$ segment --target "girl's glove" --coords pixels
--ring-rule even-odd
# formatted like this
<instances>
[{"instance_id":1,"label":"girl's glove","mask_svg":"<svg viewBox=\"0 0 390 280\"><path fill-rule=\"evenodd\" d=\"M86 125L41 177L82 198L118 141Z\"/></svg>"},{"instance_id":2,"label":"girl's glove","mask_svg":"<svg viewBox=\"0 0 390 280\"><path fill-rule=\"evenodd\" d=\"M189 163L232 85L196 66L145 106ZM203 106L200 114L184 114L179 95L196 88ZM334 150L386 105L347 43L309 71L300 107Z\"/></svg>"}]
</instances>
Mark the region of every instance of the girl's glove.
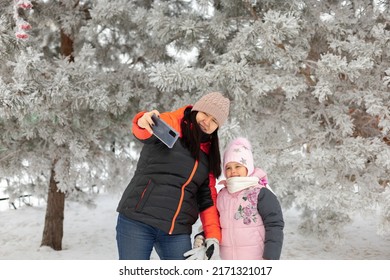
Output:
<instances>
[{"instance_id":1,"label":"girl's glove","mask_svg":"<svg viewBox=\"0 0 390 280\"><path fill-rule=\"evenodd\" d=\"M219 241L215 238L210 238L206 239L204 244L203 235L202 237L201 235L203 244L198 247L195 247L195 243L197 242L197 237L195 238L194 243L194 248L184 253L183 255L186 259L187 260L220 260L219 245ZM199 242L200 244L200 240L198 240Z\"/></svg>"},{"instance_id":2,"label":"girl's glove","mask_svg":"<svg viewBox=\"0 0 390 280\"><path fill-rule=\"evenodd\" d=\"M184 253L183 255L186 259L187 260L204 260L205 258L206 251L206 247L202 245L203 246L197 247Z\"/></svg>"},{"instance_id":3,"label":"girl's glove","mask_svg":"<svg viewBox=\"0 0 390 280\"><path fill-rule=\"evenodd\" d=\"M220 259L219 241L215 238L209 238L205 240L206 245L205 258L203 259L208 260L220 260L221 258Z\"/></svg>"}]
</instances>

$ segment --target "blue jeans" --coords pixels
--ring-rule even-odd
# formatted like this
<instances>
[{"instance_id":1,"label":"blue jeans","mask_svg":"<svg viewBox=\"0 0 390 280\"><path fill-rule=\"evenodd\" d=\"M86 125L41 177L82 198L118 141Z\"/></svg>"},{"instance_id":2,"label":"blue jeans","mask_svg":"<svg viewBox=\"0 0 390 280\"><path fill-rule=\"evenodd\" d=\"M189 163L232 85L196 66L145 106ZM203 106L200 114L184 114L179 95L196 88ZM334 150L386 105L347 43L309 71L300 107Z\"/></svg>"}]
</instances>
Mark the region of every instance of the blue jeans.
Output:
<instances>
[{"instance_id":1,"label":"blue jeans","mask_svg":"<svg viewBox=\"0 0 390 280\"><path fill-rule=\"evenodd\" d=\"M170 235L152 226L127 218L123 214L119 214L118 217L116 229L116 237L119 256L119 260L149 260L154 247L161 260L180 260L184 259L183 254L192 248L191 245L191 239L190 234L184 234Z\"/></svg>"}]
</instances>

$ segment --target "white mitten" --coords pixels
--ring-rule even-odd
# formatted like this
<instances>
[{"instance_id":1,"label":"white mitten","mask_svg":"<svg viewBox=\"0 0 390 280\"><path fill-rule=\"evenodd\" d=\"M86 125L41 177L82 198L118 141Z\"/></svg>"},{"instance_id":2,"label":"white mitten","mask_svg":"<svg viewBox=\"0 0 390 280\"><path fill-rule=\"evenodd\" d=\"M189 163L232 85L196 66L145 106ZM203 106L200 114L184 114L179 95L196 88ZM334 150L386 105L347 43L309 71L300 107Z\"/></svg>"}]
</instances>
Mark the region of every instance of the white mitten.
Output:
<instances>
[{"instance_id":1,"label":"white mitten","mask_svg":"<svg viewBox=\"0 0 390 280\"><path fill-rule=\"evenodd\" d=\"M205 241L206 245L205 258L203 259L208 260L220 260L221 258L220 259L219 241L215 238L207 238Z\"/></svg>"},{"instance_id":2,"label":"white mitten","mask_svg":"<svg viewBox=\"0 0 390 280\"><path fill-rule=\"evenodd\" d=\"M206 247L205 246L201 246L196 248L195 248L184 253L183 255L186 259L187 260L204 260L205 258L206 251Z\"/></svg>"}]
</instances>

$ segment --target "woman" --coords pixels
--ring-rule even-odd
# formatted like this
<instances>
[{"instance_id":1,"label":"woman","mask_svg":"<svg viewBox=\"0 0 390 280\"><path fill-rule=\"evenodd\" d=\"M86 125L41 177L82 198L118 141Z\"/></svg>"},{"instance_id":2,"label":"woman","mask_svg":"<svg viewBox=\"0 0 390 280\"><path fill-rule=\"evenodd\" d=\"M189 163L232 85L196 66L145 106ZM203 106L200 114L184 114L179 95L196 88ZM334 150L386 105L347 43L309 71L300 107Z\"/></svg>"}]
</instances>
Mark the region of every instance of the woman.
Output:
<instances>
[{"instance_id":1,"label":"woman","mask_svg":"<svg viewBox=\"0 0 390 280\"><path fill-rule=\"evenodd\" d=\"M172 112L160 113L156 110L148 112L140 112L134 117L132 131L135 137L145 144L142 150L134 176L127 187L118 205L117 240L119 259L133 259L144 260L150 258L153 246L161 259L184 259L183 254L191 248L191 239L192 225L197 221L199 213L204 229L206 241L206 246L218 246L221 236L218 214L215 203L217 193L215 188L216 180L221 174L221 160L219 148L218 129L226 120L228 116L230 101L218 92L211 92L203 97L192 106L188 105ZM180 138L171 149L166 146L152 134L153 124L152 117L153 113L159 117L180 133Z\"/></svg>"}]
</instances>

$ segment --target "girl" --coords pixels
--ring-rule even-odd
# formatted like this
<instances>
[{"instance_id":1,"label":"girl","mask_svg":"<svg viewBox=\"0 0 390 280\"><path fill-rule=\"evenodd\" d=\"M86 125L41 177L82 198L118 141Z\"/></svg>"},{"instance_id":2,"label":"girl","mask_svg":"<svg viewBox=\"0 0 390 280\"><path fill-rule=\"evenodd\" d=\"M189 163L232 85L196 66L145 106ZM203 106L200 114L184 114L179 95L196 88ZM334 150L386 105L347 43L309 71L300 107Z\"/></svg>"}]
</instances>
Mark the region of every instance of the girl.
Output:
<instances>
[{"instance_id":1,"label":"girl","mask_svg":"<svg viewBox=\"0 0 390 280\"><path fill-rule=\"evenodd\" d=\"M222 235L222 239L219 247L221 259L230 260L246 260L265 259L276 260L280 258L284 234L283 235L284 221L280 204L277 198L268 186L266 174L263 170L254 167L252 151L250 142L245 138L237 138L230 143L225 151L223 162L224 174L227 179L221 182L224 186L217 195L217 208L219 212ZM208 259L206 249L203 245L203 239L202 235L196 235L194 243L194 247L200 246L184 254L191 259Z\"/></svg>"},{"instance_id":2,"label":"girl","mask_svg":"<svg viewBox=\"0 0 390 280\"><path fill-rule=\"evenodd\" d=\"M276 196L270 189L266 187L267 183L266 173L262 170L254 167L253 158L250 142L244 138L239 138L232 141L225 152L223 163L225 177L228 179L222 183L226 186L218 193L217 206L220 216L220 221L222 229L222 239L220 247L220 254L222 259L270 259L275 260L280 258L284 234L283 235L284 222L280 204Z\"/></svg>"}]
</instances>

